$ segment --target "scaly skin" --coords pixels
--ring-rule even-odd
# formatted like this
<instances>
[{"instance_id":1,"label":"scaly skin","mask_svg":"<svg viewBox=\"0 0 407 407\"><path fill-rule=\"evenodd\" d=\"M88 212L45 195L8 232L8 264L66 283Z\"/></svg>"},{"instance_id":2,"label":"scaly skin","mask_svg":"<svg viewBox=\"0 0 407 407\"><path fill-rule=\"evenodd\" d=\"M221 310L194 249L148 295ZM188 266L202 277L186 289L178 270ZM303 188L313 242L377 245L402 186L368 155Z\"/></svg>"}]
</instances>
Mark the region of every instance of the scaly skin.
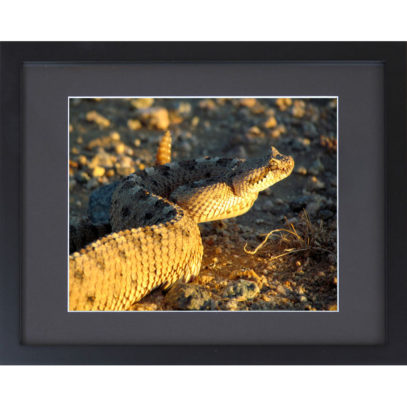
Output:
<instances>
[{"instance_id":1,"label":"scaly skin","mask_svg":"<svg viewBox=\"0 0 407 407\"><path fill-rule=\"evenodd\" d=\"M164 164L170 161L171 136L167 132L161 141L156 162L163 164L137 172L124 179L113 192L110 214L112 233L70 255L69 276L69 310L129 310L137 302L154 289L161 286L167 288L178 280L188 281L200 272L203 249L198 223L238 216L248 211L258 197L258 193L290 175L294 165L292 157L282 155L274 147L264 159L248 160L221 158L205 158Z\"/></svg>"}]
</instances>

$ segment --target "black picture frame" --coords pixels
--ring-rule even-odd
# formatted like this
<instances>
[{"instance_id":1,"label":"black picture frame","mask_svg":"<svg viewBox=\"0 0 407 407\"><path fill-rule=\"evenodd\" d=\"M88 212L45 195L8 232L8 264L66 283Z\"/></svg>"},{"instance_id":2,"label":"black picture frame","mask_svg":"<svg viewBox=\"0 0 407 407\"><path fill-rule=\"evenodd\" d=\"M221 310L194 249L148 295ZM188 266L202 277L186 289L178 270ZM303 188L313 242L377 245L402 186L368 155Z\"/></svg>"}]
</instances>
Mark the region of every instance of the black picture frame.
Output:
<instances>
[{"instance_id":1,"label":"black picture frame","mask_svg":"<svg viewBox=\"0 0 407 407\"><path fill-rule=\"evenodd\" d=\"M407 287L407 238L405 233L407 225L407 188L403 183L407 177L407 139L406 135L407 89L407 48L404 42L332 43L268 43L264 42L160 43L143 42L137 43L84 42L80 43L32 42L7 42L0 45L0 70L1 180L0 301L0 362L4 364L407 364L407 336L405 291ZM97 63L184 62L209 62L305 62L310 61L339 62L381 61L384 65L384 95L386 154L386 227L383 232L386 237L386 304L386 342L380 345L326 345L210 346L184 345L166 346L30 346L22 344L20 338L21 287L24 283L21 278L21 252L22 224L20 216L23 202L21 169L24 165L24 158L21 153L22 71L23 64L29 62L64 63Z\"/></svg>"}]
</instances>

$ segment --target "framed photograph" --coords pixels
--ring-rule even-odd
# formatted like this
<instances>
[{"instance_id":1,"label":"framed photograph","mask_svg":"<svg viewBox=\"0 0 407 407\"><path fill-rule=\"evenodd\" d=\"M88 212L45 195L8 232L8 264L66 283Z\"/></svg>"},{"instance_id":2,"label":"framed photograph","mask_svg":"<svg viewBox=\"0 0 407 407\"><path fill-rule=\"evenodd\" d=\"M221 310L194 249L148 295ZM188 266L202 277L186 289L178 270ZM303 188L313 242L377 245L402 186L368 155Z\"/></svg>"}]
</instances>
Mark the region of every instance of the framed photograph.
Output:
<instances>
[{"instance_id":1,"label":"framed photograph","mask_svg":"<svg viewBox=\"0 0 407 407\"><path fill-rule=\"evenodd\" d=\"M1 65L2 205L0 361L9 364L402 364L407 362L404 292L407 286L406 187L402 182L406 172L406 43L1 43Z\"/></svg>"},{"instance_id":2,"label":"framed photograph","mask_svg":"<svg viewBox=\"0 0 407 407\"><path fill-rule=\"evenodd\" d=\"M116 97L78 98L69 98L70 154L69 164L70 244L68 311L338 311L337 284L337 97L301 98L286 97L140 98ZM275 187L269 188L287 178L291 181Z\"/></svg>"}]
</instances>

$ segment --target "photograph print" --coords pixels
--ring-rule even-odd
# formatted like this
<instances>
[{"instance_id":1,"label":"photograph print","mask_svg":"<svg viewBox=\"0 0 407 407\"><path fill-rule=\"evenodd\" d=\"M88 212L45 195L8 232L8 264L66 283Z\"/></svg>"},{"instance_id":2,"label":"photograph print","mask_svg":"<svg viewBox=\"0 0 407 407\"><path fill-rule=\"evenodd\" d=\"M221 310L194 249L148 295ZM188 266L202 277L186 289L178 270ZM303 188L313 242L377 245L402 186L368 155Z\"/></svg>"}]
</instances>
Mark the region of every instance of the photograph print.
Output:
<instances>
[{"instance_id":1,"label":"photograph print","mask_svg":"<svg viewBox=\"0 0 407 407\"><path fill-rule=\"evenodd\" d=\"M69 311L233 311L281 312L334 311L339 310L337 255L337 152L338 134L337 113L338 97L271 96L267 97L113 97L69 97L69 271L67 277Z\"/></svg>"}]
</instances>

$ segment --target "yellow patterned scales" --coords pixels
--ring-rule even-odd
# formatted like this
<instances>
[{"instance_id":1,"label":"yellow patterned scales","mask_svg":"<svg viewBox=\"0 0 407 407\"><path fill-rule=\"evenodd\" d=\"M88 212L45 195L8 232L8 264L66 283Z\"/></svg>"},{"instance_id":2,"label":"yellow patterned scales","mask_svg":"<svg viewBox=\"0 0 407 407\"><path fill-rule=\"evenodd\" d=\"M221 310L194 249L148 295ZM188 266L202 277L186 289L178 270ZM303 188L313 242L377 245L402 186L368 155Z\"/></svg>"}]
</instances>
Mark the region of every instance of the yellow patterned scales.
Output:
<instances>
[{"instance_id":1,"label":"yellow patterned scales","mask_svg":"<svg viewBox=\"0 0 407 407\"><path fill-rule=\"evenodd\" d=\"M188 281L199 273L202 259L203 249L198 223L234 217L245 213L252 207L260 192L290 175L294 165L293 157L281 155L273 146L267 156L261 159L251 160L206 157L198 159L170 163L171 149L171 137L168 131L162 139L158 149L156 166L138 171L122 180L114 189L110 210L110 221L112 232L69 256L69 309L85 311L92 310L130 310L134 304L157 287L167 288L178 280Z\"/></svg>"}]
</instances>

